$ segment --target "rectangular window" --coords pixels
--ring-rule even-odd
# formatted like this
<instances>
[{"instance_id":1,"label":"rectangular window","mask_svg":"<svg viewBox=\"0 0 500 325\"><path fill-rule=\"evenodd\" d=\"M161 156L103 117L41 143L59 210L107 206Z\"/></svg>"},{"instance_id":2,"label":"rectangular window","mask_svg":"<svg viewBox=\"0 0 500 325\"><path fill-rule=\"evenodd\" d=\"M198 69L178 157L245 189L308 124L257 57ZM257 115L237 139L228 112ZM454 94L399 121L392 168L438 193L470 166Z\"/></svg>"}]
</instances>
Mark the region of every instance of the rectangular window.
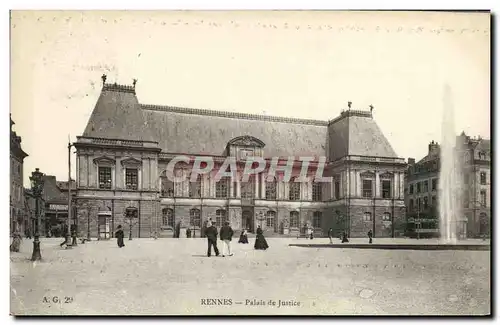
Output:
<instances>
[{"instance_id":1,"label":"rectangular window","mask_svg":"<svg viewBox=\"0 0 500 325\"><path fill-rule=\"evenodd\" d=\"M267 181L265 182L266 198L268 200L276 200L276 180L277 179L273 178L273 181L269 182Z\"/></svg>"},{"instance_id":2,"label":"rectangular window","mask_svg":"<svg viewBox=\"0 0 500 325\"><path fill-rule=\"evenodd\" d=\"M424 209L427 209L428 207L428 198L426 195L423 200L424 200Z\"/></svg>"},{"instance_id":3,"label":"rectangular window","mask_svg":"<svg viewBox=\"0 0 500 325\"><path fill-rule=\"evenodd\" d=\"M125 175L125 177L126 189L131 190L137 190L138 188L138 171L139 170L135 169L126 168Z\"/></svg>"},{"instance_id":4,"label":"rectangular window","mask_svg":"<svg viewBox=\"0 0 500 325\"><path fill-rule=\"evenodd\" d=\"M362 182L363 188L363 197L367 198L371 198L373 197L372 180L363 180L363 184Z\"/></svg>"},{"instance_id":5,"label":"rectangular window","mask_svg":"<svg viewBox=\"0 0 500 325\"><path fill-rule=\"evenodd\" d=\"M384 221L391 221L391 214L386 212L384 214L383 212L382 219Z\"/></svg>"},{"instance_id":6,"label":"rectangular window","mask_svg":"<svg viewBox=\"0 0 500 325\"><path fill-rule=\"evenodd\" d=\"M426 193L429 191L428 186L428 182L427 180L423 182L423 192Z\"/></svg>"},{"instance_id":7,"label":"rectangular window","mask_svg":"<svg viewBox=\"0 0 500 325\"><path fill-rule=\"evenodd\" d=\"M195 182L189 182L189 197L192 198L200 198L201 196L201 177L199 174Z\"/></svg>"},{"instance_id":8,"label":"rectangular window","mask_svg":"<svg viewBox=\"0 0 500 325\"><path fill-rule=\"evenodd\" d=\"M99 178L99 188L102 189L111 189L112 185L111 171L111 167L100 167L98 168Z\"/></svg>"},{"instance_id":9,"label":"rectangular window","mask_svg":"<svg viewBox=\"0 0 500 325\"><path fill-rule=\"evenodd\" d=\"M413 184L410 184L409 189L409 194L413 194L414 192L414 188Z\"/></svg>"},{"instance_id":10,"label":"rectangular window","mask_svg":"<svg viewBox=\"0 0 500 325\"><path fill-rule=\"evenodd\" d=\"M340 198L340 182L338 181L336 181L334 186L335 196L334 196L336 200L339 200Z\"/></svg>"},{"instance_id":11,"label":"rectangular window","mask_svg":"<svg viewBox=\"0 0 500 325\"><path fill-rule=\"evenodd\" d=\"M289 186L289 200L293 201L297 201L300 200L300 196L301 184L300 182L295 182L295 178L294 178L290 181Z\"/></svg>"},{"instance_id":12,"label":"rectangular window","mask_svg":"<svg viewBox=\"0 0 500 325\"><path fill-rule=\"evenodd\" d=\"M372 214L369 212L365 212L363 218L364 221L372 221Z\"/></svg>"},{"instance_id":13,"label":"rectangular window","mask_svg":"<svg viewBox=\"0 0 500 325\"><path fill-rule=\"evenodd\" d=\"M480 202L483 207L485 207L487 203L486 191L484 190L483 189L480 193L480 200L481 200Z\"/></svg>"},{"instance_id":14,"label":"rectangular window","mask_svg":"<svg viewBox=\"0 0 500 325\"><path fill-rule=\"evenodd\" d=\"M419 193L421 192L421 183L419 182L417 183L416 184L416 188L417 186L416 192Z\"/></svg>"},{"instance_id":15,"label":"rectangular window","mask_svg":"<svg viewBox=\"0 0 500 325\"><path fill-rule=\"evenodd\" d=\"M432 206L436 206L437 204L436 196L432 196L431 200L431 204Z\"/></svg>"},{"instance_id":16,"label":"rectangular window","mask_svg":"<svg viewBox=\"0 0 500 325\"><path fill-rule=\"evenodd\" d=\"M432 191L436 191L437 189L437 179L432 179Z\"/></svg>"},{"instance_id":17,"label":"rectangular window","mask_svg":"<svg viewBox=\"0 0 500 325\"><path fill-rule=\"evenodd\" d=\"M217 182L216 183L216 198L227 198L228 196L228 187L229 181L227 177L223 177Z\"/></svg>"},{"instance_id":18,"label":"rectangular window","mask_svg":"<svg viewBox=\"0 0 500 325\"><path fill-rule=\"evenodd\" d=\"M318 211L315 211L313 215L313 228L321 228L322 220L322 213Z\"/></svg>"},{"instance_id":19,"label":"rectangular window","mask_svg":"<svg viewBox=\"0 0 500 325\"><path fill-rule=\"evenodd\" d=\"M322 183L318 183L314 182L312 188L312 200L316 202L322 201Z\"/></svg>"},{"instance_id":20,"label":"rectangular window","mask_svg":"<svg viewBox=\"0 0 500 325\"><path fill-rule=\"evenodd\" d=\"M382 197L387 199L392 197L391 192L391 181L389 180L382 180Z\"/></svg>"},{"instance_id":21,"label":"rectangular window","mask_svg":"<svg viewBox=\"0 0 500 325\"><path fill-rule=\"evenodd\" d=\"M480 184L482 185L486 185L487 183L487 181L486 172L481 172L480 175Z\"/></svg>"}]
</instances>

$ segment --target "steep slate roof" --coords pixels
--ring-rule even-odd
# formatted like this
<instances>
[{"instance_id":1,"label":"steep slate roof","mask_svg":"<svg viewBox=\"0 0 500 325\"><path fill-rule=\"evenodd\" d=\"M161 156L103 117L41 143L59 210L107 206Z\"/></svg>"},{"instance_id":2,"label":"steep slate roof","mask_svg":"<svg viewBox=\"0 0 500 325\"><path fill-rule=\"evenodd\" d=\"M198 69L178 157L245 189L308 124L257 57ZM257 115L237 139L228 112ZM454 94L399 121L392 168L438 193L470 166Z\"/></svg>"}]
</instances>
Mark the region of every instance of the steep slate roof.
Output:
<instances>
[{"instance_id":1,"label":"steep slate roof","mask_svg":"<svg viewBox=\"0 0 500 325\"><path fill-rule=\"evenodd\" d=\"M354 110L343 111L339 117L331 121L329 128L329 151L331 160L336 160L347 155L368 156L375 157L398 158L391 145L373 118L371 112Z\"/></svg>"},{"instance_id":2,"label":"steep slate roof","mask_svg":"<svg viewBox=\"0 0 500 325\"><path fill-rule=\"evenodd\" d=\"M128 86L105 84L85 130L82 136L89 137L158 142L163 152L222 156L228 142L239 136L249 135L259 139L265 143L264 152L266 157L278 156L285 157L292 155L296 156L324 156L329 153L330 160L335 160L348 154L353 155L388 157L398 158L396 154L369 112L359 111L347 111L331 122L325 121L289 118L185 108L139 104L134 87Z\"/></svg>"},{"instance_id":3,"label":"steep slate roof","mask_svg":"<svg viewBox=\"0 0 500 325\"><path fill-rule=\"evenodd\" d=\"M134 87L114 84L105 84L103 88L87 125L82 136L88 137L105 138L127 140L150 141L155 141L150 132L150 128L146 125L140 104L139 104L136 96Z\"/></svg>"}]
</instances>

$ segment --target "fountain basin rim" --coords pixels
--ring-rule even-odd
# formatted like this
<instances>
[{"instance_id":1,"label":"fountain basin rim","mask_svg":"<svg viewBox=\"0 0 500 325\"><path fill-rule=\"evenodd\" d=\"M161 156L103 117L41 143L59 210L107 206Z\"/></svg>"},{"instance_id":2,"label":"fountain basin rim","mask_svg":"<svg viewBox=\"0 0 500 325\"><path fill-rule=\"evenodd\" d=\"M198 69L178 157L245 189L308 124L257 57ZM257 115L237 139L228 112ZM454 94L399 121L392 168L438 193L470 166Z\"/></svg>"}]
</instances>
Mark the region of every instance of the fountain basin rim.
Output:
<instances>
[{"instance_id":1,"label":"fountain basin rim","mask_svg":"<svg viewBox=\"0 0 500 325\"><path fill-rule=\"evenodd\" d=\"M345 244L289 244L289 246L297 247L316 248L334 248L357 249L368 249L391 250L458 250L481 251L490 251L490 245L486 244L482 245L483 244L353 244L347 243Z\"/></svg>"}]
</instances>

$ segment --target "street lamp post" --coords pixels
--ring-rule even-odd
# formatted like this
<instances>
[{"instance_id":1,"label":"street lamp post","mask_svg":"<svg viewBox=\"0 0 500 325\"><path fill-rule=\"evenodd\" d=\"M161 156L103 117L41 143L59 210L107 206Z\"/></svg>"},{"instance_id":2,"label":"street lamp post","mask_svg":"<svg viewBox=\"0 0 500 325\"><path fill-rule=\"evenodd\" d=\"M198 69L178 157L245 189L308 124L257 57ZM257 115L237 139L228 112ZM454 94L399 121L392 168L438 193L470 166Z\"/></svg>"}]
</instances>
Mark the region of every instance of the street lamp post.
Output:
<instances>
[{"instance_id":1,"label":"street lamp post","mask_svg":"<svg viewBox=\"0 0 500 325\"><path fill-rule=\"evenodd\" d=\"M41 260L40 239L40 218L39 199L42 195L44 183L44 177L43 179L44 174L39 171L39 168L36 168L34 172L32 172L32 176L30 178L33 195L35 199L35 217L36 215L35 232L33 246L33 251L31 260L36 261Z\"/></svg>"},{"instance_id":2,"label":"street lamp post","mask_svg":"<svg viewBox=\"0 0 500 325\"><path fill-rule=\"evenodd\" d=\"M90 241L91 240L90 229L90 216L91 208L89 205L87 208L87 219L88 223L87 236L87 241Z\"/></svg>"},{"instance_id":3,"label":"street lamp post","mask_svg":"<svg viewBox=\"0 0 500 325\"><path fill-rule=\"evenodd\" d=\"M133 208L127 208L125 212L125 219L127 224L128 222L129 226L129 240L132 240L132 233L133 225L138 221L136 221L138 217L138 213L137 209Z\"/></svg>"},{"instance_id":4,"label":"street lamp post","mask_svg":"<svg viewBox=\"0 0 500 325\"><path fill-rule=\"evenodd\" d=\"M71 235L71 220L72 208L71 201L72 203L71 190L71 149L72 145L69 141L68 146L68 213L67 228L66 239L66 248L72 248Z\"/></svg>"}]
</instances>

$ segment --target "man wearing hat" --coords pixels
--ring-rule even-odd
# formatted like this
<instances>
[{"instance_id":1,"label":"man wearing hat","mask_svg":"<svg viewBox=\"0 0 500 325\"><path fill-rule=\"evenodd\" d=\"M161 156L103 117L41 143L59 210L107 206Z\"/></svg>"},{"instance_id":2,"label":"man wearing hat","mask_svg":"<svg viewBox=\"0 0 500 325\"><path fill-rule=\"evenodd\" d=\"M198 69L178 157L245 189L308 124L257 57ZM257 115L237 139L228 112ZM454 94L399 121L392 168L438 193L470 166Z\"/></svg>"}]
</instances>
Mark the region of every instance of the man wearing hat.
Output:
<instances>
[{"instance_id":1,"label":"man wearing hat","mask_svg":"<svg viewBox=\"0 0 500 325\"><path fill-rule=\"evenodd\" d=\"M207 238L208 242L208 247L207 256L210 257L211 255L211 250L212 246L213 246L216 256L219 256L219 251L217 247L217 234L218 236L217 228L209 221L207 224L207 228L205 234Z\"/></svg>"}]
</instances>

